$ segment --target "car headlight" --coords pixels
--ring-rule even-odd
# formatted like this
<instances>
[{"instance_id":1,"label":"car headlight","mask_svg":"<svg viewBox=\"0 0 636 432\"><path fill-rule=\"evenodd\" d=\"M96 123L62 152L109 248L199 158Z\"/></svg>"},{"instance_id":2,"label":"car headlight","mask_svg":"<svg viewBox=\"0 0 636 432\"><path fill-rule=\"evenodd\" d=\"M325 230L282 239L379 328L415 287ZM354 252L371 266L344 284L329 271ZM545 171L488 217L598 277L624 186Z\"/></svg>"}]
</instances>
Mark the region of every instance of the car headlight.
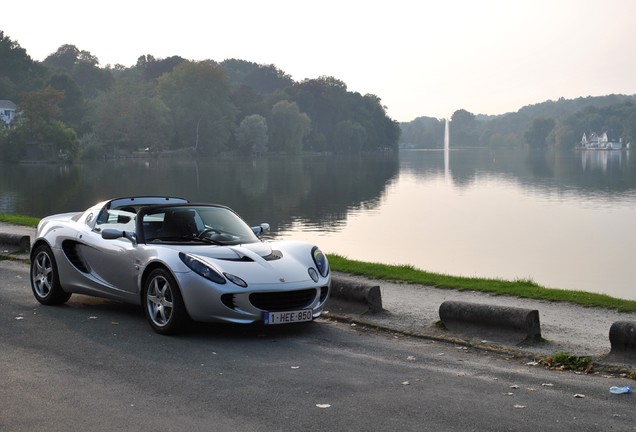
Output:
<instances>
[{"instance_id":1,"label":"car headlight","mask_svg":"<svg viewBox=\"0 0 636 432\"><path fill-rule=\"evenodd\" d=\"M311 251L312 257L318 271L322 277L326 277L329 272L329 266L327 258L318 247L314 246Z\"/></svg>"},{"instance_id":2,"label":"car headlight","mask_svg":"<svg viewBox=\"0 0 636 432\"><path fill-rule=\"evenodd\" d=\"M209 280L219 284L226 284L226 279L215 270L215 269L201 261L193 257L182 252L178 253L180 258L185 265L193 271L203 277Z\"/></svg>"}]
</instances>

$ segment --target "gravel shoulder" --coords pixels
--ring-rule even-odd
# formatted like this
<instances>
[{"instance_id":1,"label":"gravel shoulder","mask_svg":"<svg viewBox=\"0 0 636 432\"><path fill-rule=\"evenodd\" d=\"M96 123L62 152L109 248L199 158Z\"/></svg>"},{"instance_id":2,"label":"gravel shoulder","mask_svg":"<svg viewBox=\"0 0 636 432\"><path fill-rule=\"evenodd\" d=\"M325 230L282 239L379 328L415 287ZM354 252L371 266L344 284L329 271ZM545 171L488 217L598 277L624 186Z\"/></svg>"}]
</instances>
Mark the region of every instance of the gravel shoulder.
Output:
<instances>
[{"instance_id":1,"label":"gravel shoulder","mask_svg":"<svg viewBox=\"0 0 636 432\"><path fill-rule=\"evenodd\" d=\"M342 276L355 279L360 283L380 286L384 311L376 314L364 314L359 316L359 322L395 329L403 332L433 337L450 338L449 332L440 329L436 324L439 320L439 305L448 300L539 310L542 336L546 342L515 347L531 354L540 355L551 354L562 351L572 354L590 356L596 359L602 358L610 352L609 330L613 323L619 321L636 321L636 313L623 313L602 308L588 308L567 303L517 298L471 291L463 291L387 281L378 281L347 275Z\"/></svg>"}]
</instances>

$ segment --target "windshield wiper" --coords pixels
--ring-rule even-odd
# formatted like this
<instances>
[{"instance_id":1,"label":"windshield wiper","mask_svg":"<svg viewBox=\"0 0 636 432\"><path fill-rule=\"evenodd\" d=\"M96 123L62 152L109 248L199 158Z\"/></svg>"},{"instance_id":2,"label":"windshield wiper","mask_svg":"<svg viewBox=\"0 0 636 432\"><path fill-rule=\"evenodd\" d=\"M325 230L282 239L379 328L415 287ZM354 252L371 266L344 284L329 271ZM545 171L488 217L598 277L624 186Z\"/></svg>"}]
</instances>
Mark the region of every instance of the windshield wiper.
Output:
<instances>
[{"instance_id":1,"label":"windshield wiper","mask_svg":"<svg viewBox=\"0 0 636 432\"><path fill-rule=\"evenodd\" d=\"M178 241L183 241L196 242L210 244L218 245L222 245L223 243L213 240L209 238L203 238L188 236L172 236L168 237L157 237L147 240L150 241L171 242Z\"/></svg>"}]
</instances>

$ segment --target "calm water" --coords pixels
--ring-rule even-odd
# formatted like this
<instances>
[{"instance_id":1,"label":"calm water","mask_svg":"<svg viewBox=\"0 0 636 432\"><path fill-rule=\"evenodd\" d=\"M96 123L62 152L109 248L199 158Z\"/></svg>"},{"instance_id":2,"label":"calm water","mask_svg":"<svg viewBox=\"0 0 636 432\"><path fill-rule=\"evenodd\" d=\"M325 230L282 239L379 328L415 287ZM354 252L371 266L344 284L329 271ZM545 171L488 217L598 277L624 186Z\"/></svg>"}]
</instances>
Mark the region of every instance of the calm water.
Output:
<instances>
[{"instance_id":1,"label":"calm water","mask_svg":"<svg viewBox=\"0 0 636 432\"><path fill-rule=\"evenodd\" d=\"M429 271L468 276L497 277L507 279L530 278L545 286L605 293L619 298L636 299L636 229L636 163L628 152L573 152L562 155L534 156L515 151L457 150L446 153L439 151L402 151L398 157L389 156L351 159L323 157L219 161L126 160L68 166L40 165L0 165L0 211L42 216L53 213L80 210L108 197L144 194L170 194L198 201L223 203L237 210L250 224L270 222L273 237L303 239L317 243L327 252L338 253L353 259L387 263L410 264Z\"/></svg>"}]
</instances>

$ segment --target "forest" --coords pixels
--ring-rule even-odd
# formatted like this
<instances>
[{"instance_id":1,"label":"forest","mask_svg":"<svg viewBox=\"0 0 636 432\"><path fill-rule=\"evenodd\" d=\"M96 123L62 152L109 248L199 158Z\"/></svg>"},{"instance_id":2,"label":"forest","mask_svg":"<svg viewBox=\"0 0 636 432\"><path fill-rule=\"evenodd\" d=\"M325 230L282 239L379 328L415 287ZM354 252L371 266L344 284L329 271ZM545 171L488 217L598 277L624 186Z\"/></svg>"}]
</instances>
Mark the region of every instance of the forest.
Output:
<instances>
[{"instance_id":1,"label":"forest","mask_svg":"<svg viewBox=\"0 0 636 432\"><path fill-rule=\"evenodd\" d=\"M600 134L606 132L615 139L622 138L625 143L636 142L636 95L609 95L594 97L581 97L569 100L562 98L523 107L516 112L494 116L476 115L462 109L455 111L450 119L449 135L451 146L456 148L477 147L505 148L510 147L523 147L535 150L548 150L572 149L579 143L584 133L588 135L593 132ZM410 122L401 123L401 135L400 146L404 148L443 148L443 141L445 120L428 117L420 117Z\"/></svg>"},{"instance_id":2,"label":"forest","mask_svg":"<svg viewBox=\"0 0 636 432\"><path fill-rule=\"evenodd\" d=\"M0 30L0 101L11 101L17 105L15 118L5 127L0 121L0 158L6 161L111 158L128 157L141 154L218 156L232 154L256 156L270 153L295 154L306 152L333 153L393 152L398 150L400 124L388 116L380 98L374 95L348 91L345 83L333 77L323 76L298 82L274 65L262 65L240 59L192 61L176 56L165 58L141 55L134 66L110 65L101 68L98 57L73 45L63 45L40 62L32 59L24 48Z\"/></svg>"}]
</instances>

